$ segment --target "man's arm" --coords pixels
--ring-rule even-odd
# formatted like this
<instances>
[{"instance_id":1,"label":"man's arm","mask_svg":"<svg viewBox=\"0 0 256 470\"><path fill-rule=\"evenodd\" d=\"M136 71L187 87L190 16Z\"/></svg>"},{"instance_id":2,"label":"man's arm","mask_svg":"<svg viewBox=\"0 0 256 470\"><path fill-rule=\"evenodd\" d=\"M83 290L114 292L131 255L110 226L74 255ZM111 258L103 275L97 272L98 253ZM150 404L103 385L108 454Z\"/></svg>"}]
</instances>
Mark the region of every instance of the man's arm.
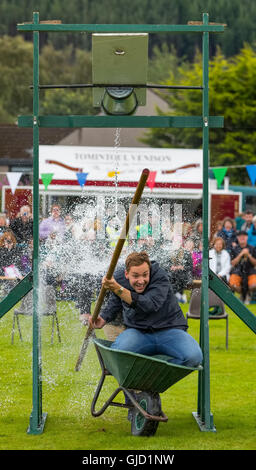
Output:
<instances>
[{"instance_id":1,"label":"man's arm","mask_svg":"<svg viewBox=\"0 0 256 470\"><path fill-rule=\"evenodd\" d=\"M101 329L105 324L110 322L114 320L115 319L117 314L122 310L122 304L120 296L115 295L111 295L107 304L100 315L97 318L95 322L92 322L92 316L90 315L88 319L89 325L93 328Z\"/></svg>"},{"instance_id":2,"label":"man's arm","mask_svg":"<svg viewBox=\"0 0 256 470\"><path fill-rule=\"evenodd\" d=\"M248 249L248 258L253 266L256 266L256 258L252 256L250 252L249 251ZM252 253L255 254L255 253L256 252Z\"/></svg>"},{"instance_id":3,"label":"man's arm","mask_svg":"<svg viewBox=\"0 0 256 470\"><path fill-rule=\"evenodd\" d=\"M243 249L237 256L236 258L235 258L231 261L231 265L234 267L235 266L239 263L241 259L244 255L245 254Z\"/></svg>"},{"instance_id":4,"label":"man's arm","mask_svg":"<svg viewBox=\"0 0 256 470\"><path fill-rule=\"evenodd\" d=\"M121 286L113 277L109 280L104 277L102 283L105 289L109 289L110 290L123 301L130 305L132 302L131 291Z\"/></svg>"}]
</instances>

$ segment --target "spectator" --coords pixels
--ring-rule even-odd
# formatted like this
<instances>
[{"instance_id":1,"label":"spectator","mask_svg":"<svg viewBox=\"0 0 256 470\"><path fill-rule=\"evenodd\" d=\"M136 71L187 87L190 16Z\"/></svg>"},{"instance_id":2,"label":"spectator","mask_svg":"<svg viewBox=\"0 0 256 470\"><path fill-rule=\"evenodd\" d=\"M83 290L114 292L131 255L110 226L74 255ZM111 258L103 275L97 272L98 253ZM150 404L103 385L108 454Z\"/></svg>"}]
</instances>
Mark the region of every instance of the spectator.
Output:
<instances>
[{"instance_id":1,"label":"spectator","mask_svg":"<svg viewBox=\"0 0 256 470\"><path fill-rule=\"evenodd\" d=\"M61 216L61 208L59 204L53 204L51 210L51 216L47 218L43 219L39 225L39 238L42 240L46 240L51 233L57 233L61 235L64 233L65 229L65 223L62 217Z\"/></svg>"},{"instance_id":2,"label":"spectator","mask_svg":"<svg viewBox=\"0 0 256 470\"><path fill-rule=\"evenodd\" d=\"M236 229L238 231L240 231L243 224L245 222L244 213L242 212L243 213L239 213L235 219Z\"/></svg>"},{"instance_id":3,"label":"spectator","mask_svg":"<svg viewBox=\"0 0 256 470\"><path fill-rule=\"evenodd\" d=\"M231 250L231 262L232 268L230 274L230 280L229 282L231 289L241 294L241 298L245 303L249 303L249 299L250 295L256 288L256 248L248 244L248 235L246 231L240 231L237 233L238 245Z\"/></svg>"},{"instance_id":4,"label":"spectator","mask_svg":"<svg viewBox=\"0 0 256 470\"><path fill-rule=\"evenodd\" d=\"M11 230L6 230L0 239L0 274L1 276L21 278L21 252L17 245L16 238Z\"/></svg>"},{"instance_id":5,"label":"spectator","mask_svg":"<svg viewBox=\"0 0 256 470\"><path fill-rule=\"evenodd\" d=\"M214 232L212 237L212 241L211 243L213 247L214 241L218 235L218 234L222 229L223 225L223 221L221 220L219 220L215 223L214 228Z\"/></svg>"},{"instance_id":6,"label":"spectator","mask_svg":"<svg viewBox=\"0 0 256 470\"><path fill-rule=\"evenodd\" d=\"M237 238L234 221L229 217L225 217L223 221L223 225L221 230L217 233L217 237L222 237L225 242L226 250L230 253L232 248L234 248L237 244Z\"/></svg>"},{"instance_id":7,"label":"spectator","mask_svg":"<svg viewBox=\"0 0 256 470\"><path fill-rule=\"evenodd\" d=\"M191 235L192 230L192 226L190 222L188 222L184 221L182 225L182 235L183 241L185 241L189 239Z\"/></svg>"},{"instance_id":8,"label":"spectator","mask_svg":"<svg viewBox=\"0 0 256 470\"><path fill-rule=\"evenodd\" d=\"M253 223L252 224L248 232L248 244L253 246L256 247L256 216L254 216L252 220Z\"/></svg>"},{"instance_id":9,"label":"spectator","mask_svg":"<svg viewBox=\"0 0 256 470\"><path fill-rule=\"evenodd\" d=\"M33 235L33 223L31 211L30 207L27 205L23 205L20 209L18 216L10 222L10 227L16 237L17 243L21 244L25 244Z\"/></svg>"},{"instance_id":10,"label":"spectator","mask_svg":"<svg viewBox=\"0 0 256 470\"><path fill-rule=\"evenodd\" d=\"M25 275L29 273L32 269L33 253L33 238L32 238L29 240L28 241L26 250L23 250L23 252L21 256L21 260L20 265L21 263L22 274Z\"/></svg>"},{"instance_id":11,"label":"spectator","mask_svg":"<svg viewBox=\"0 0 256 470\"><path fill-rule=\"evenodd\" d=\"M75 230L74 222L72 217L71 214L66 214L64 218L65 226L65 228L63 234L63 243L68 242L74 238L74 234Z\"/></svg>"},{"instance_id":12,"label":"spectator","mask_svg":"<svg viewBox=\"0 0 256 470\"><path fill-rule=\"evenodd\" d=\"M217 237L214 241L213 248L209 252L209 266L211 270L221 278L225 282L229 281L231 266L231 261L230 256L225 247L225 243L222 237Z\"/></svg>"},{"instance_id":13,"label":"spectator","mask_svg":"<svg viewBox=\"0 0 256 470\"><path fill-rule=\"evenodd\" d=\"M198 219L195 224L194 228L190 236L194 243L194 248L195 250L199 250L199 246L202 241L202 237L203 227L202 219Z\"/></svg>"},{"instance_id":14,"label":"spectator","mask_svg":"<svg viewBox=\"0 0 256 470\"><path fill-rule=\"evenodd\" d=\"M201 279L202 275L202 242L200 242L199 245L199 249L195 249L195 247L192 252L193 269L192 271L193 279Z\"/></svg>"},{"instance_id":15,"label":"spectator","mask_svg":"<svg viewBox=\"0 0 256 470\"><path fill-rule=\"evenodd\" d=\"M184 289L189 288L192 284L192 273L193 265L191 252L181 247L179 249L172 252L169 259L167 264L162 263L161 265L166 271L170 280L172 287L172 289L177 298L179 302L184 303L187 301L186 295L184 293Z\"/></svg>"},{"instance_id":16,"label":"spectator","mask_svg":"<svg viewBox=\"0 0 256 470\"><path fill-rule=\"evenodd\" d=\"M248 232L250 228L251 227L253 222L252 221L254 215L252 210L246 210L244 214L244 220L245 220L243 224L242 225L240 230Z\"/></svg>"},{"instance_id":17,"label":"spectator","mask_svg":"<svg viewBox=\"0 0 256 470\"><path fill-rule=\"evenodd\" d=\"M62 278L62 270L66 268L66 263L63 267L62 258L62 254L61 249L60 240L57 236L57 232L51 232L44 244L41 247L40 253L42 270L44 280L46 284L56 287L59 285Z\"/></svg>"},{"instance_id":18,"label":"spectator","mask_svg":"<svg viewBox=\"0 0 256 470\"><path fill-rule=\"evenodd\" d=\"M7 229L8 231L8 226L7 219L5 214L1 213L0 216L0 237Z\"/></svg>"}]
</instances>

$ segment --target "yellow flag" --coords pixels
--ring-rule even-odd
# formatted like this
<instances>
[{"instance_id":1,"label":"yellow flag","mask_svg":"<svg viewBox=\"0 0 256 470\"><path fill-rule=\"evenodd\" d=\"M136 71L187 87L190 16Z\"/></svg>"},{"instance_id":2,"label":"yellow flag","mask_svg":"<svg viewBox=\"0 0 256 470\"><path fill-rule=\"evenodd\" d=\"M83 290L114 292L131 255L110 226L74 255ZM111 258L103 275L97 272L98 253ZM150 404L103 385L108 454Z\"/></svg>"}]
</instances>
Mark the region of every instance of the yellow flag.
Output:
<instances>
[{"instance_id":1,"label":"yellow flag","mask_svg":"<svg viewBox=\"0 0 256 470\"><path fill-rule=\"evenodd\" d=\"M116 174L120 174L120 172L112 171L110 172L108 172L108 176L110 177L114 177Z\"/></svg>"}]
</instances>

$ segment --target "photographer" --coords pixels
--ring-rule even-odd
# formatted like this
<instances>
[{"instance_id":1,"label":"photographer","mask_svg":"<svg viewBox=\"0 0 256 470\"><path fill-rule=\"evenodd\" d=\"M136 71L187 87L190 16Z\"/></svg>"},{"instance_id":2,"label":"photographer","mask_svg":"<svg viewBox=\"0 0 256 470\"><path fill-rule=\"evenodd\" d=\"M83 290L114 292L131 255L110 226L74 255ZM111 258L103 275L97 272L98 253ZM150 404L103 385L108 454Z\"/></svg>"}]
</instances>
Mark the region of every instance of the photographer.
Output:
<instances>
[{"instance_id":1,"label":"photographer","mask_svg":"<svg viewBox=\"0 0 256 470\"><path fill-rule=\"evenodd\" d=\"M230 275L230 280L229 282L231 289L241 294L241 298L245 303L249 303L249 299L250 295L256 288L256 250L254 246L248 245L248 236L247 232L243 231L239 231L237 234L238 245L232 248L230 255L231 255L231 263L232 267Z\"/></svg>"}]
</instances>

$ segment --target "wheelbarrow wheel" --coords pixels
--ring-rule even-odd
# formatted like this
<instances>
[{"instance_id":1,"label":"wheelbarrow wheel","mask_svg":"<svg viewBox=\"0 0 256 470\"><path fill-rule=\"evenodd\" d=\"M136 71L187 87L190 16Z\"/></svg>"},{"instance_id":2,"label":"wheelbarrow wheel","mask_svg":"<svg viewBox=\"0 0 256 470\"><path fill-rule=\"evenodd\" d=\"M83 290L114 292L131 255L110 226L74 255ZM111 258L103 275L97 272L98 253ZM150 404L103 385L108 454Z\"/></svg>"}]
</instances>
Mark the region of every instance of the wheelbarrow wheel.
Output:
<instances>
[{"instance_id":1,"label":"wheelbarrow wheel","mask_svg":"<svg viewBox=\"0 0 256 470\"><path fill-rule=\"evenodd\" d=\"M135 406L132 411L131 422L131 431L132 435L137 436L152 436L156 433L158 426L159 422L145 418ZM142 392L136 395L136 400L141 407L151 415L159 416L161 411L161 402L160 397L158 393Z\"/></svg>"}]
</instances>

